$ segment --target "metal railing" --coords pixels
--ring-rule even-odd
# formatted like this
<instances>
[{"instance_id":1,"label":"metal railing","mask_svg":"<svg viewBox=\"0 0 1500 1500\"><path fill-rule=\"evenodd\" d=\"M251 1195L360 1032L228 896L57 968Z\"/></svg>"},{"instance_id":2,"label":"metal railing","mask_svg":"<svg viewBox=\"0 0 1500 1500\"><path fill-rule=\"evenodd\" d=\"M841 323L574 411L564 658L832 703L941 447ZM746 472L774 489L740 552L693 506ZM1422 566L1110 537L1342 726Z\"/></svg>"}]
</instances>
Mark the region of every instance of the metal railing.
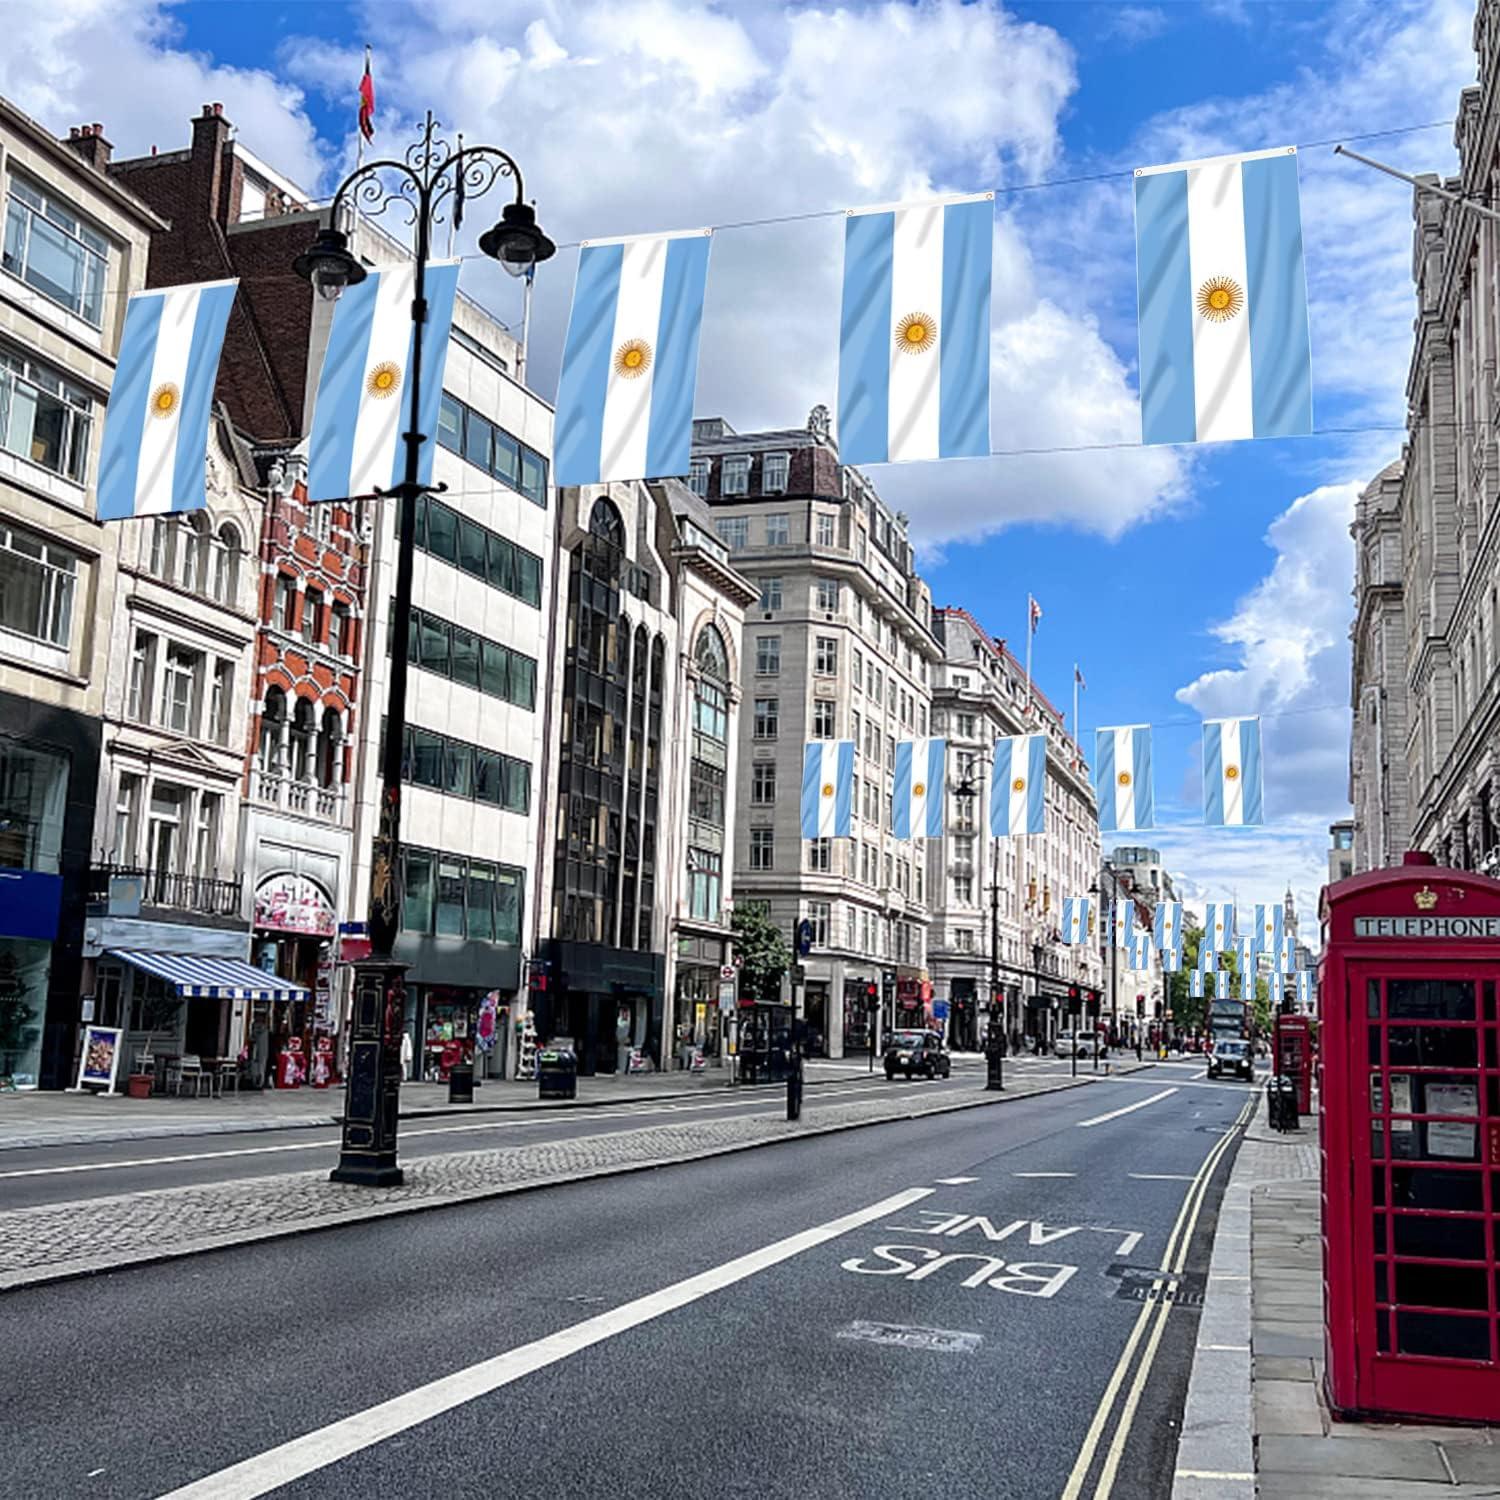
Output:
<instances>
[{"instance_id":1,"label":"metal railing","mask_svg":"<svg viewBox=\"0 0 1500 1500\"><path fill-rule=\"evenodd\" d=\"M242 884L240 878L226 879L155 869L137 865L105 864L90 867L88 902L101 904L109 902L112 881L121 877L140 882L142 907L159 907L208 915L232 917L240 915Z\"/></svg>"}]
</instances>

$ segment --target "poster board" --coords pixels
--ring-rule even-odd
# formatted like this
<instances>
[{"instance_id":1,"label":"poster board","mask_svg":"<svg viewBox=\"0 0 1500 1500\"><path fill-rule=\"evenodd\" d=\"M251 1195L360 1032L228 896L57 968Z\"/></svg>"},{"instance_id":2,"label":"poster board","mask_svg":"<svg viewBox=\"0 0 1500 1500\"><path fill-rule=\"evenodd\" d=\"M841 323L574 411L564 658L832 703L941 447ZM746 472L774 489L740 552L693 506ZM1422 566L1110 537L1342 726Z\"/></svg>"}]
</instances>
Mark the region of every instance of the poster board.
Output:
<instances>
[{"instance_id":1,"label":"poster board","mask_svg":"<svg viewBox=\"0 0 1500 1500\"><path fill-rule=\"evenodd\" d=\"M105 1092L113 1092L119 1067L123 1030L89 1024L83 1027L83 1037L75 1091L99 1089Z\"/></svg>"}]
</instances>

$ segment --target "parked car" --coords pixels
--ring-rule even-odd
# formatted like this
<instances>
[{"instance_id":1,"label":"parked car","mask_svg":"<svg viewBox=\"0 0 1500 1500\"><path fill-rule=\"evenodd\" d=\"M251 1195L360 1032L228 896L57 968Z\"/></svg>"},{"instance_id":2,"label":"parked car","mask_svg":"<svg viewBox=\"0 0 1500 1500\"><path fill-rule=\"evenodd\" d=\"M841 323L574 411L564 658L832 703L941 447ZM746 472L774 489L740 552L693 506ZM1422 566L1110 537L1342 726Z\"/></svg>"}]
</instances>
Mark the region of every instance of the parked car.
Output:
<instances>
[{"instance_id":1,"label":"parked car","mask_svg":"<svg viewBox=\"0 0 1500 1500\"><path fill-rule=\"evenodd\" d=\"M887 1039L884 1054L884 1066L887 1080L894 1079L897 1072L903 1072L908 1079L918 1075L928 1078L951 1076L951 1058L939 1033L927 1031L902 1030L892 1032Z\"/></svg>"},{"instance_id":2,"label":"parked car","mask_svg":"<svg viewBox=\"0 0 1500 1500\"><path fill-rule=\"evenodd\" d=\"M1095 1033L1084 1031L1062 1030L1057 1034L1054 1044L1055 1054L1059 1057L1069 1057L1073 1056L1093 1058L1098 1044L1098 1039Z\"/></svg>"},{"instance_id":3,"label":"parked car","mask_svg":"<svg viewBox=\"0 0 1500 1500\"><path fill-rule=\"evenodd\" d=\"M1218 1078L1227 1072L1248 1081L1253 1079L1254 1060L1250 1041L1237 1038L1222 1038L1215 1041L1209 1054L1207 1072L1208 1078Z\"/></svg>"}]
</instances>

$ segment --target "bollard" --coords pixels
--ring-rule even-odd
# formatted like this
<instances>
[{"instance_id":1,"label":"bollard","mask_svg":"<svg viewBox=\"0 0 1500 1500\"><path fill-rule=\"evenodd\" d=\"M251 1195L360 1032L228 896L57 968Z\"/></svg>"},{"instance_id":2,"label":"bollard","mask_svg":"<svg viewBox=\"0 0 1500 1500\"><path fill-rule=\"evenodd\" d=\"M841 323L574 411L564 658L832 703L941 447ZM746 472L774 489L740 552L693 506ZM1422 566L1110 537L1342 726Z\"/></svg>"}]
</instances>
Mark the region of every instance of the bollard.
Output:
<instances>
[{"instance_id":1,"label":"bollard","mask_svg":"<svg viewBox=\"0 0 1500 1500\"><path fill-rule=\"evenodd\" d=\"M802 1060L800 1055L795 1055L791 1061L787 1077L786 1117L788 1121L796 1121L800 1119L803 1091L803 1079Z\"/></svg>"}]
</instances>

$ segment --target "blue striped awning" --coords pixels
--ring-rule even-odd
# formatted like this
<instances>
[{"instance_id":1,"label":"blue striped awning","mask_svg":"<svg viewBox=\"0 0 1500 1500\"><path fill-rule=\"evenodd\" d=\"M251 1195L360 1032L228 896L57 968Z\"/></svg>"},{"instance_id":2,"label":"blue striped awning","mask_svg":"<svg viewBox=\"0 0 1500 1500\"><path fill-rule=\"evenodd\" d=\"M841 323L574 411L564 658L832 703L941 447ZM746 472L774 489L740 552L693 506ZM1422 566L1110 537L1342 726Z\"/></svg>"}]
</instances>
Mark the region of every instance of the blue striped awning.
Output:
<instances>
[{"instance_id":1,"label":"blue striped awning","mask_svg":"<svg viewBox=\"0 0 1500 1500\"><path fill-rule=\"evenodd\" d=\"M200 956L118 949L110 949L110 955L138 970L155 975L171 984L178 997L187 998L305 1002L311 997L306 989L240 960Z\"/></svg>"}]
</instances>

